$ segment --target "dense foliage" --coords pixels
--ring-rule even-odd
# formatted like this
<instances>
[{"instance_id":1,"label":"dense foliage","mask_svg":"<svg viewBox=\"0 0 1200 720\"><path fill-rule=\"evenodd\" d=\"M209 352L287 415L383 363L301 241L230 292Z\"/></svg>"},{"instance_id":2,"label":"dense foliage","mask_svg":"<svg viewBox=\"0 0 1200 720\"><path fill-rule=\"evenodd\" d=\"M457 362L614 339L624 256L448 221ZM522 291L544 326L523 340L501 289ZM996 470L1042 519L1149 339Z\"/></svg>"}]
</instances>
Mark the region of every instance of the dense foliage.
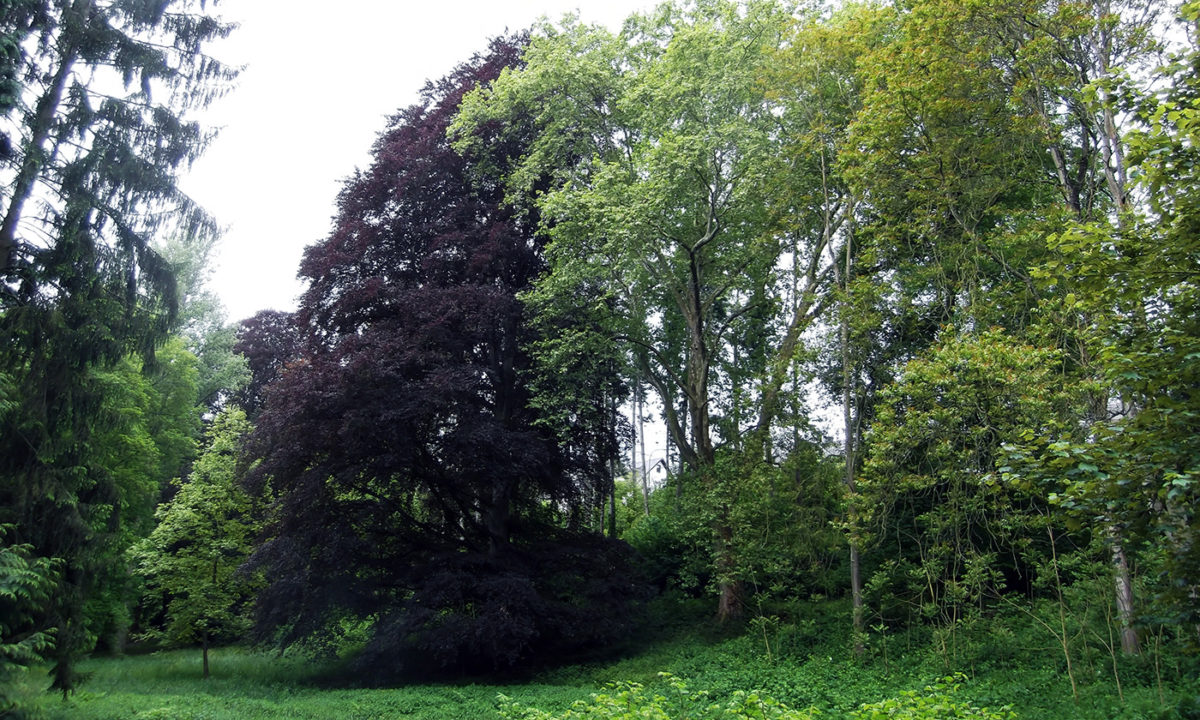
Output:
<instances>
[{"instance_id":1,"label":"dense foliage","mask_svg":"<svg viewBox=\"0 0 1200 720\"><path fill-rule=\"evenodd\" d=\"M623 683L613 686L610 692L592 695L590 701L576 701L566 713L551 713L524 707L501 695L500 717L510 720L630 720L641 717L653 720L706 719L813 720L825 716L818 710L796 710L761 694L737 691L724 703L712 702L706 691L691 691L685 682L664 673L670 689L661 694L648 695L640 683ZM864 705L845 716L850 720L872 720L890 718L905 720L933 720L937 718L962 718L968 720L1015 720L1017 716L1007 707L997 711L973 706L970 702L961 702L952 697L963 677L946 677L935 685L924 688L924 692L906 691L899 697Z\"/></svg>"},{"instance_id":2,"label":"dense foliage","mask_svg":"<svg viewBox=\"0 0 1200 720\"><path fill-rule=\"evenodd\" d=\"M18 702L11 692L17 674L28 670L53 643L52 635L41 628L37 621L41 607L48 603L50 590L54 583L53 564L49 560L32 556L30 545L11 545L6 538L11 528L1 527L0 543L0 586L0 635L0 714L7 715L17 710Z\"/></svg>"},{"instance_id":3,"label":"dense foliage","mask_svg":"<svg viewBox=\"0 0 1200 720\"><path fill-rule=\"evenodd\" d=\"M788 26L783 6L755 1L742 7L729 3L664 6L654 13L632 18L620 35L572 21L561 27L545 26L526 54L525 67L470 95L456 124L458 146L471 149L486 141L470 128L532 116L534 139L506 179L511 194L533 197L545 220L550 268L527 299L540 317L572 316L582 306L596 308L594 319L539 350L542 372L556 374L563 355L586 353L598 344L616 345L628 358L633 380L657 391L667 430L686 467L710 495L713 552L722 618L741 615L743 600L729 496L738 494L737 481L718 470L718 446L739 453L747 433L746 452L761 455L778 409L770 401L754 406L744 398L776 395L787 373L767 373L767 366L788 366L796 353L798 332L813 319L812 295L821 291L829 273L815 273L829 235L806 225L776 232L769 188L792 169L780 154L779 120L760 83ZM774 304L786 302L774 271L789 246L811 270L801 290L791 284L793 299L806 295L784 326L769 314ZM555 183L541 194L530 182L549 175Z\"/></svg>"},{"instance_id":4,"label":"dense foliage","mask_svg":"<svg viewBox=\"0 0 1200 720\"><path fill-rule=\"evenodd\" d=\"M1136 655L1150 632L1186 645L1194 603L1191 495L1195 454L1191 383L1195 230L1189 209L1193 49L1167 55L1169 17L1158 3L957 3L918 0L890 5L846 5L826 16L768 2L668 4L630 20L618 34L570 20L537 29L522 66L468 95L454 127L458 147L473 151L484 143L476 128L531 117L533 137L505 176L511 202L533 202L541 212L550 266L525 299L539 319L580 319L555 341L535 346L539 372L553 376L564 359L606 344L619 346L630 383L656 389L664 425L681 462L667 501L628 530L670 584L716 590L720 618L735 616L754 587L787 593L787 578L764 574L763 557L811 554L815 532L788 533L774 516L829 523L829 514L769 510L777 492L810 509L842 506L838 523L848 534L850 587L859 649L869 619L885 629L929 623L949 661L957 656L960 628L1009 604L1051 597L1063 614L1054 632L1072 675L1074 645L1066 618L1091 614L1083 588L1108 580L1104 633L1084 632L1081 644ZM801 398L811 377L842 399L846 491L800 478L829 476L819 463L795 463L812 437ZM1196 8L1186 4L1175 27L1191 32ZM802 588L810 578L792 570L791 587ZM553 182L545 192L529 184L547 176Z\"/></svg>"},{"instance_id":5,"label":"dense foliage","mask_svg":"<svg viewBox=\"0 0 1200 720\"><path fill-rule=\"evenodd\" d=\"M973 631L971 675L949 679L939 654L918 635L871 636L868 659L855 661L850 652L850 628L844 620L848 603L803 601L770 607L779 617L766 636L776 653L768 657L762 633L714 633L707 601L662 603L653 626L623 658L541 670L529 677L454 683L402 683L390 688L329 687L339 668L337 661L313 661L296 654L228 648L215 649L212 678L200 680L200 656L190 649L114 659L96 658L83 667L94 675L89 688L66 704L47 698L45 713L49 719L96 720L120 716L221 720L331 717L352 708L359 715L444 720L494 718L514 704L523 711L561 718L575 707L638 717L720 717L726 707L748 714L781 706L824 720L893 715L929 720L949 718L955 710L972 717L1014 714L1022 720L1184 720L1197 716L1195 658L1161 657L1161 686L1156 682L1152 657L1121 661L1122 692L1105 673L1081 672L1081 697L1072 699L1059 659L1046 652L1034 620L1017 612ZM616 685L637 684L641 689L624 697ZM887 639L892 656L884 664L879 639ZM1102 671L1108 658L1094 658Z\"/></svg>"},{"instance_id":6,"label":"dense foliage","mask_svg":"<svg viewBox=\"0 0 1200 720\"><path fill-rule=\"evenodd\" d=\"M155 353L177 322L180 298L173 269L162 252L169 236L206 243L216 224L176 187L177 173L202 151L208 134L186 115L218 94L235 73L204 53L207 44L230 30L200 2L93 2L89 0L16 0L3 3L0 15L0 313L0 373L5 383L0 421L0 522L12 526L4 541L54 563L53 589L27 619L34 629L53 635L54 685L65 693L76 687L75 659L98 643L120 647L133 589L122 554L131 541L147 530L161 484L186 463L199 420L187 351L170 345Z\"/></svg>"},{"instance_id":7,"label":"dense foliage","mask_svg":"<svg viewBox=\"0 0 1200 720\"><path fill-rule=\"evenodd\" d=\"M209 675L208 652L210 644L234 642L249 630L248 606L257 584L251 574L238 572L249 553L258 523L250 500L237 483L240 446L250 427L243 411L233 408L222 411L208 428L206 446L173 497L157 507L155 530L128 551L139 575L146 581L145 595L161 610L164 622L163 634L169 642L200 643L203 651L203 676ZM153 636L156 628L148 628Z\"/></svg>"},{"instance_id":8,"label":"dense foliage","mask_svg":"<svg viewBox=\"0 0 1200 720\"><path fill-rule=\"evenodd\" d=\"M205 133L181 118L231 76L201 48L228 28L187 3L0 0L0 177L4 183L0 260L0 673L11 674L53 652L56 688L73 689L77 655L96 646L119 651L125 638L208 646L237 637L253 612L259 641L325 652L374 682L425 673L516 673L607 648L665 618L641 614L650 585L675 609L702 597L738 647L704 665L672 658L713 691L716 701L642 670L589 701L539 709L505 702L507 717L1005 717L1024 665L1053 701L1091 715L1187 717L1200 588L1197 530L1200 189L1200 4L1126 0L912 0L799 7L781 0L679 0L633 16L616 32L569 17L503 40L423 89L418 103L395 114L375 144L371 164L344 184L332 233L308 249L299 272L308 286L295 312L264 311L230 328L202 284L212 225L174 186L174 170L203 148ZM922 678L853 695L854 680L827 663ZM648 437L666 436L657 487L647 476ZM1007 680L994 693L961 680L939 681L957 670ZM80 67L113 74L113 97L81 81Z\"/></svg>"},{"instance_id":9,"label":"dense foliage","mask_svg":"<svg viewBox=\"0 0 1200 720\"><path fill-rule=\"evenodd\" d=\"M572 455L543 427L529 401L527 344L533 336L517 296L544 267L530 216L502 205L502 188L477 176L480 163L452 150L445 132L463 94L519 60L522 45L516 40L497 40L489 51L424 89L423 102L398 114L376 144L374 164L348 182L339 199L339 218L330 238L308 249L301 271L310 283L295 319L302 345L268 389L253 439L253 451L261 458L250 483L274 499L267 539L251 561L266 572L268 584L259 597L260 631L290 644L346 622L372 624L360 665L374 676L442 668L477 671L509 668L529 659L603 644L625 629L638 592L621 548L557 523L604 478L605 447ZM274 319L261 315L245 328L243 347L256 349L251 365L257 374L272 366L269 339L287 336ZM517 150L502 143L488 146L488 163L502 163Z\"/></svg>"}]
</instances>

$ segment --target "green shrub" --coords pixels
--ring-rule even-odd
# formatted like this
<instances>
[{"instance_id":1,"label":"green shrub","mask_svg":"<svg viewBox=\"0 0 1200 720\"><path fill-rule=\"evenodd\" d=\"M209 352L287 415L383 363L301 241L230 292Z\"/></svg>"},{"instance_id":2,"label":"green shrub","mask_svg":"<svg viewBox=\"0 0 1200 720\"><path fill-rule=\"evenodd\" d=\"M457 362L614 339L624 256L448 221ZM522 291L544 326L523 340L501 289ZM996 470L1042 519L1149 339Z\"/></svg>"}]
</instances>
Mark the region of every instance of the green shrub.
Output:
<instances>
[{"instance_id":1,"label":"green shrub","mask_svg":"<svg viewBox=\"0 0 1200 720\"><path fill-rule=\"evenodd\" d=\"M849 716L854 720L941 720L956 719L981 720L1015 720L1018 716L1006 705L997 710L975 707L969 702L956 700L954 696L965 678L961 673L945 678L931 686L926 686L923 692L903 691L898 697L863 705Z\"/></svg>"},{"instance_id":2,"label":"green shrub","mask_svg":"<svg viewBox=\"0 0 1200 720\"><path fill-rule=\"evenodd\" d=\"M628 682L607 685L608 692L592 695L588 701L576 701L566 712L554 713L520 705L503 695L499 695L499 715L506 720L813 720L819 718L834 719L815 708L797 710L762 694L736 691L723 703L712 700L708 691L691 691L685 682L667 673L659 673L668 686L659 692L648 690L643 684ZM898 696L875 703L862 705L847 716L848 720L1015 720L1019 717L1007 706L994 710L954 698L966 676L957 673L919 691L903 691Z\"/></svg>"},{"instance_id":3,"label":"green shrub","mask_svg":"<svg viewBox=\"0 0 1200 720\"><path fill-rule=\"evenodd\" d=\"M663 693L650 693L642 684L627 682L608 685L610 692L592 695L589 701L577 701L565 713L557 714L522 706L503 695L499 696L499 715L507 720L733 720L741 719L770 720L814 720L817 716L814 711L796 711L770 698L754 693L736 692L724 703L713 702L706 691L690 691L685 682L666 673L659 673L667 682L669 689Z\"/></svg>"}]
</instances>

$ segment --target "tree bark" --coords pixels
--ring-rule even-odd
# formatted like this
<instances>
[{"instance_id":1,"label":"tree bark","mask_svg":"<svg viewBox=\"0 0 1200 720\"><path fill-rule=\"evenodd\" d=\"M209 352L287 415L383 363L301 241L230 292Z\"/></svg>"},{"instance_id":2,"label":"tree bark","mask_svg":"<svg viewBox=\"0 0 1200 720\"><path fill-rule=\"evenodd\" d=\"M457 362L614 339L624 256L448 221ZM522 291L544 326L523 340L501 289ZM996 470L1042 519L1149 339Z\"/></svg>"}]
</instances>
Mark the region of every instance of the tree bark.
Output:
<instances>
[{"instance_id":1,"label":"tree bark","mask_svg":"<svg viewBox=\"0 0 1200 720\"><path fill-rule=\"evenodd\" d=\"M1114 524L1109 528L1115 586L1115 595L1119 621L1122 652L1128 656L1140 654L1140 641L1134 625L1134 600L1132 576L1124 546L1123 536L1119 528Z\"/></svg>"},{"instance_id":2,"label":"tree bark","mask_svg":"<svg viewBox=\"0 0 1200 720\"><path fill-rule=\"evenodd\" d=\"M718 577L719 597L717 619L722 622L741 617L744 612L743 596L741 583L734 575L736 571L736 562L733 552L733 537L731 526L728 520L729 509L722 505L718 510L718 519L716 523L714 556Z\"/></svg>"},{"instance_id":3,"label":"tree bark","mask_svg":"<svg viewBox=\"0 0 1200 720\"><path fill-rule=\"evenodd\" d=\"M845 471L845 481L850 500L846 509L852 517L855 511L854 496L856 489L855 467L856 463L856 441L857 434L852 411L852 386L854 378L849 345L849 320L847 307L852 258L851 238L847 238L845 245L844 269L841 279L843 290L839 335L842 358L844 445ZM864 650L863 641L865 634L860 561L858 541L852 537L850 541L850 573L852 597L852 623L854 638L853 648L855 656L861 656Z\"/></svg>"},{"instance_id":4,"label":"tree bark","mask_svg":"<svg viewBox=\"0 0 1200 720\"><path fill-rule=\"evenodd\" d=\"M635 388L635 410L637 417L637 436L640 443L640 465L639 470L643 495L645 516L649 518L650 514L648 480L648 471L646 463L646 440L644 432L643 403L642 386L640 381Z\"/></svg>"},{"instance_id":5,"label":"tree bark","mask_svg":"<svg viewBox=\"0 0 1200 720\"><path fill-rule=\"evenodd\" d=\"M854 498L856 487L855 464L856 464L855 429L852 416L851 393L851 378L848 345L848 322L843 314L841 333L841 339L843 358L843 399L844 433L845 481L850 500L847 507L848 513L852 515L855 511ZM861 657L864 649L862 639L865 633L861 576L858 541L852 537L850 541L850 574L852 597L852 618L854 637L854 654ZM847 265L849 265L849 251L847 251Z\"/></svg>"},{"instance_id":6,"label":"tree bark","mask_svg":"<svg viewBox=\"0 0 1200 720\"><path fill-rule=\"evenodd\" d=\"M617 471L615 456L610 463L610 474L608 486L608 505L609 509L608 526L608 533L610 537L615 539L617 535L616 497L615 486ZM610 406L610 417L614 434L615 434L617 422L617 413L615 397L610 396L609 400Z\"/></svg>"},{"instance_id":7,"label":"tree bark","mask_svg":"<svg viewBox=\"0 0 1200 720\"><path fill-rule=\"evenodd\" d=\"M509 482L495 482L492 487L491 497L486 509L485 525L488 534L489 554L494 557L500 554L507 548L509 540L509 525L511 513L511 488Z\"/></svg>"}]
</instances>

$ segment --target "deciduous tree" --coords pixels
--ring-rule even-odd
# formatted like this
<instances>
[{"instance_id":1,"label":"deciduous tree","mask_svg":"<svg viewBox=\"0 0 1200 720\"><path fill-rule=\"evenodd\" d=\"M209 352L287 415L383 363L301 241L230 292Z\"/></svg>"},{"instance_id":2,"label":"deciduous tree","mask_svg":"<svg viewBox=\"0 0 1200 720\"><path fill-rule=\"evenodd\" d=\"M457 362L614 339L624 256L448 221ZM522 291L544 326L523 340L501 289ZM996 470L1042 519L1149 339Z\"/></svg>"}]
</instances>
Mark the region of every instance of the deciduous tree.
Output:
<instances>
[{"instance_id":1,"label":"deciduous tree","mask_svg":"<svg viewBox=\"0 0 1200 720\"><path fill-rule=\"evenodd\" d=\"M539 355L550 369L564 356L600 344L619 343L636 369L636 377L653 387L661 399L668 431L684 462L710 491L720 618L742 612L736 555L728 505L733 479L718 477L717 446L741 447L742 433L757 430L760 441L769 433L779 392L798 347L799 333L811 322L830 275L821 250L829 238L820 222L782 230L771 221L775 199L768 191L785 172L779 113L763 81L789 26L789 10L774 2L664 4L651 13L631 17L620 35L573 20L540 29L526 55L526 65L469 97L455 125L460 148L469 149L480 144L472 129L529 117L536 134L508 175L510 198L535 199L551 242L546 253L551 266L527 300L543 318L587 314L590 322ZM775 316L776 267L790 231L797 234L803 281L796 312L780 323ZM747 412L745 397L771 395L760 413ZM545 193L534 193L533 181L550 177L554 184ZM831 201L830 223L840 213Z\"/></svg>"},{"instance_id":2,"label":"deciduous tree","mask_svg":"<svg viewBox=\"0 0 1200 720\"><path fill-rule=\"evenodd\" d=\"M150 535L129 550L138 574L145 579L149 595L160 597L165 605L165 626L161 632L169 642L199 643L203 651L203 677L209 677L209 648L212 642L242 639L250 624L250 605L257 582L253 574L237 572L251 551L259 522L249 498L237 482L242 443L251 428L242 410L230 407L219 414L208 429L206 447L172 499L158 507L155 516L158 523Z\"/></svg>"},{"instance_id":3,"label":"deciduous tree","mask_svg":"<svg viewBox=\"0 0 1200 720\"><path fill-rule=\"evenodd\" d=\"M1027 587L1052 521L1048 497L1050 489L1031 482L1013 482L996 471L1004 443L1019 441L1024 433L1062 432L1070 423L1073 400L1055 373L1060 364L1053 352L1022 345L999 331L964 337L953 334L905 366L899 380L884 393L874 425L870 431L857 501L859 530L873 537L878 568L872 581L885 619L896 620L898 615L939 621L952 629L974 607L982 607L1008 589Z\"/></svg>"},{"instance_id":4,"label":"deciduous tree","mask_svg":"<svg viewBox=\"0 0 1200 720\"><path fill-rule=\"evenodd\" d=\"M267 390L252 446L262 461L252 478L276 494L267 541L254 555L269 583L260 599L260 626L293 641L323 630L346 615L372 623L372 638L359 661L375 675L454 668L491 669L609 639L625 625L635 585L614 544L553 528L555 514L575 504L612 442L592 453L564 453L529 401L527 344L536 339L517 297L544 268L533 217L501 204L504 189L486 175L489 165L503 164L516 155L521 143L494 126L479 128L483 149L469 158L451 148L445 131L464 93L519 62L522 43L509 38L424 89L421 102L398 113L375 145L373 164L345 184L333 234L307 250L300 272L310 282L295 319L303 345ZM259 327L277 326L272 317L259 316Z\"/></svg>"}]
</instances>

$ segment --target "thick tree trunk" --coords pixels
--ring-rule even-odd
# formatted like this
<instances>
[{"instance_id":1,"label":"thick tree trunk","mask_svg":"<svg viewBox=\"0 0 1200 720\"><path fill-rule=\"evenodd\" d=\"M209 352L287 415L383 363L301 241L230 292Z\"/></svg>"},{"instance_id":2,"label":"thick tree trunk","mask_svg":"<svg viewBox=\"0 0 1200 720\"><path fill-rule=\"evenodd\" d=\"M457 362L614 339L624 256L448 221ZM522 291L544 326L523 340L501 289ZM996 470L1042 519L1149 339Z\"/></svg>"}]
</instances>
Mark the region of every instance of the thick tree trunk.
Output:
<instances>
[{"instance_id":1,"label":"thick tree trunk","mask_svg":"<svg viewBox=\"0 0 1200 720\"><path fill-rule=\"evenodd\" d=\"M723 480L715 475L715 451L711 434L711 411L708 385L711 357L705 337L704 310L701 288L703 274L698 264L698 256L693 251L688 292L688 305L682 309L688 327L689 341L685 386L689 414L693 469L698 471L710 492ZM722 622L743 615L741 582L736 578L737 567L732 528L727 507L719 505L713 525L714 548L714 564L718 577L719 596L717 618Z\"/></svg>"},{"instance_id":2,"label":"thick tree trunk","mask_svg":"<svg viewBox=\"0 0 1200 720\"><path fill-rule=\"evenodd\" d=\"M511 488L509 482L496 482L492 487L490 501L486 511L485 524L488 535L489 549L489 554L494 557L502 553L509 543L509 526L511 511Z\"/></svg>"},{"instance_id":3,"label":"thick tree trunk","mask_svg":"<svg viewBox=\"0 0 1200 720\"><path fill-rule=\"evenodd\" d=\"M741 617L744 612L742 585L736 577L736 562L734 554L732 530L728 519L729 509L723 506L719 508L717 524L714 529L715 541L714 555L718 581L719 596L717 618L721 622Z\"/></svg>"}]
</instances>

